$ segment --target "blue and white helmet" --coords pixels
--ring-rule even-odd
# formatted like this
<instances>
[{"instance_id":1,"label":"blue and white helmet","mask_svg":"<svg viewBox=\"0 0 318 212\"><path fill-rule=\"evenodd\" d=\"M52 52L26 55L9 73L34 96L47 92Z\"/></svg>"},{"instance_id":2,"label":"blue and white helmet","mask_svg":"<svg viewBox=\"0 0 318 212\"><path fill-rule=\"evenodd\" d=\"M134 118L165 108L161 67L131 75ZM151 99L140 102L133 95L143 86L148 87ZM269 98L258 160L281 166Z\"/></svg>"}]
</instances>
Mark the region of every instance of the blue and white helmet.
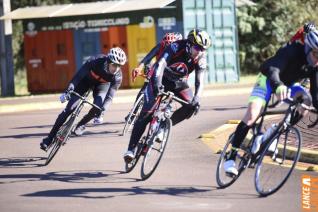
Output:
<instances>
[{"instance_id":1,"label":"blue and white helmet","mask_svg":"<svg viewBox=\"0 0 318 212\"><path fill-rule=\"evenodd\" d=\"M315 29L311 31L307 34L306 33L305 40L305 44L311 49L313 49L318 50L318 31Z\"/></svg>"},{"instance_id":2,"label":"blue and white helmet","mask_svg":"<svg viewBox=\"0 0 318 212\"><path fill-rule=\"evenodd\" d=\"M108 54L108 56L112 63L119 64L119 65L123 65L125 64L127 59L126 56L125 52L120 48L118 47L114 47L116 48L111 48Z\"/></svg>"}]
</instances>

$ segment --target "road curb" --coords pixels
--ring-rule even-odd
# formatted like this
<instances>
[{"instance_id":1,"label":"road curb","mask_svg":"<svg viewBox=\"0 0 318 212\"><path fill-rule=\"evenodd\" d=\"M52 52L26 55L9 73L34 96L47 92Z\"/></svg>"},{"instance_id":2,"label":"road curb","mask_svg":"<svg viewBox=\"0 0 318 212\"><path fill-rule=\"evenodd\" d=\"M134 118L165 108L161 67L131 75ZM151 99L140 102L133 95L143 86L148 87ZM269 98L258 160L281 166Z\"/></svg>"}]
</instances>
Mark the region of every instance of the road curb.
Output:
<instances>
[{"instance_id":1,"label":"road curb","mask_svg":"<svg viewBox=\"0 0 318 212\"><path fill-rule=\"evenodd\" d=\"M61 104L59 101L59 94L48 94L50 95L45 95L22 97L18 97L0 98L0 114L9 113L29 111L45 110L50 109L61 109L65 107L65 104ZM202 96L206 98L208 97L225 96L241 94L245 94L250 92L250 88L245 86L235 86L235 94L233 94L233 89L228 87L224 88L220 88L216 86L215 89L212 87L206 89ZM133 103L139 90L140 89L132 89L128 90L119 90L113 100L113 104L122 103Z\"/></svg>"},{"instance_id":2,"label":"road curb","mask_svg":"<svg viewBox=\"0 0 318 212\"><path fill-rule=\"evenodd\" d=\"M241 120L229 120L227 123L209 132L201 134L199 137L203 143L209 147L215 155L216 154L220 154L225 144L228 139L228 136L236 129L237 125L240 121ZM299 160L300 164L302 164L298 169L309 171L313 171L318 172L318 152L313 150L303 148L301 151L301 155ZM303 164L301 163L305 163L305 165Z\"/></svg>"}]
</instances>

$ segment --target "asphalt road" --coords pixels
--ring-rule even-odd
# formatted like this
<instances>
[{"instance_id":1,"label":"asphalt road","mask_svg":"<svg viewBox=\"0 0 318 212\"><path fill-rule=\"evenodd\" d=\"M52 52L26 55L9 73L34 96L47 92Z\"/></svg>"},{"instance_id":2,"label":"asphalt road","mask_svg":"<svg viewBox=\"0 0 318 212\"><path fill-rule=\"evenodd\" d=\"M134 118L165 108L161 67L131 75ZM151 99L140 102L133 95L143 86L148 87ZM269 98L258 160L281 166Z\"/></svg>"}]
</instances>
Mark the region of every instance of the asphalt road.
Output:
<instances>
[{"instance_id":1,"label":"asphalt road","mask_svg":"<svg viewBox=\"0 0 318 212\"><path fill-rule=\"evenodd\" d=\"M133 172L128 174L124 173L124 162L122 156L126 149L129 137L119 136L123 126L123 119L132 104L117 103L112 105L105 117L106 123L100 126L88 127L87 132L83 137L72 138L61 150L51 163L47 166L43 166L47 154L39 149L39 142L50 129L60 110L45 110L19 113L1 114L0 129L0 212L57 211L61 212L84 211L208 211L222 211L241 212L252 211L269 212L285 212L301 211L301 176L304 172L296 170L282 189L270 197L264 198L259 198L253 185L254 170L247 170L237 182L227 189L217 189L215 174L218 155L212 154L211 150L197 138L202 133L207 132L222 125L229 119L240 119L243 114L247 100L247 95L236 95L222 97L222 96L203 98L202 109L199 115L174 127L164 156L158 168L152 177L146 181L140 181L140 169L138 165ZM311 176L317 173L308 172Z\"/></svg>"}]
</instances>

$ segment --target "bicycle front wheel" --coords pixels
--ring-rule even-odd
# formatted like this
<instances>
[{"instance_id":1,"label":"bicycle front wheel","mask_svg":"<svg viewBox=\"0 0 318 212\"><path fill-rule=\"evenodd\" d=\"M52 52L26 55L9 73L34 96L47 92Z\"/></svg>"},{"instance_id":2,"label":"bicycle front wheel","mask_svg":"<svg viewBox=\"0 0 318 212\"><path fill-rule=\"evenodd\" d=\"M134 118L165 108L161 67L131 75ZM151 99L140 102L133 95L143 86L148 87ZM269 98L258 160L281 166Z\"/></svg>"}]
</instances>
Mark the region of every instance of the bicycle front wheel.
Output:
<instances>
[{"instance_id":1,"label":"bicycle front wheel","mask_svg":"<svg viewBox=\"0 0 318 212\"><path fill-rule=\"evenodd\" d=\"M223 149L223 150L220 155L217 166L216 175L217 185L218 183L219 188L225 188L231 185L237 180L240 175L247 167L248 161L249 159L247 158L248 154L244 153L246 152L240 149L237 154L235 159L236 163L236 167L238 171L238 175L234 175L227 173L226 172L224 168L224 164L228 158L231 152L232 146L232 140L235 134L231 134L229 138Z\"/></svg>"},{"instance_id":2,"label":"bicycle front wheel","mask_svg":"<svg viewBox=\"0 0 318 212\"><path fill-rule=\"evenodd\" d=\"M131 130L132 127L135 123L137 119L138 118L143 106L144 100L144 94L141 94L135 103L133 107L129 113L123 129L122 135L124 136L127 132Z\"/></svg>"},{"instance_id":3,"label":"bicycle front wheel","mask_svg":"<svg viewBox=\"0 0 318 212\"><path fill-rule=\"evenodd\" d=\"M262 196L267 196L272 194L279 190L284 184L287 180L291 174L300 156L300 152L302 140L301 135L298 129L294 127L290 127L285 130L277 132L279 133L269 143L261 154L256 167L255 178L254 177L255 187L258 193Z\"/></svg>"},{"instance_id":4,"label":"bicycle front wheel","mask_svg":"<svg viewBox=\"0 0 318 212\"><path fill-rule=\"evenodd\" d=\"M142 154L142 152L146 144L145 145L144 139L143 139L139 141L136 148L137 148L136 152L135 156L136 155L134 159L130 162L129 163L125 163L125 167L126 173L128 173L132 171L136 165L139 159Z\"/></svg>"},{"instance_id":5,"label":"bicycle front wheel","mask_svg":"<svg viewBox=\"0 0 318 212\"><path fill-rule=\"evenodd\" d=\"M45 165L47 165L50 163L57 153L62 145L69 139L69 136L73 127L76 116L72 116L59 130L54 138L50 148L51 149L47 159Z\"/></svg>"},{"instance_id":6,"label":"bicycle front wheel","mask_svg":"<svg viewBox=\"0 0 318 212\"><path fill-rule=\"evenodd\" d=\"M152 136L148 141L147 145L148 149L144 158L143 159L141 170L141 176L142 180L146 180L147 179L153 174L157 167L162 157L168 141L169 140L172 123L170 119L166 119L166 120L160 123L160 126L159 130L155 133ZM158 133L160 130L160 128L164 131L163 132L162 140L158 140Z\"/></svg>"}]
</instances>

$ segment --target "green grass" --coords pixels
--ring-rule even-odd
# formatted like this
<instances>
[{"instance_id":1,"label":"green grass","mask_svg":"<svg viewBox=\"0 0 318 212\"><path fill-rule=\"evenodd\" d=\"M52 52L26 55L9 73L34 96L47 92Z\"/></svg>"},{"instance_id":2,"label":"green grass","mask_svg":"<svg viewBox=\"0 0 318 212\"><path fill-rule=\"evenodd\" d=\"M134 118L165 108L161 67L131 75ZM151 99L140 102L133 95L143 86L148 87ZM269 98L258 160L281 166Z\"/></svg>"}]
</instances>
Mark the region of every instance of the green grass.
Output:
<instances>
[{"instance_id":1,"label":"green grass","mask_svg":"<svg viewBox=\"0 0 318 212\"><path fill-rule=\"evenodd\" d=\"M239 84L254 84L256 82L257 74L252 74L254 75L241 75L240 78Z\"/></svg>"},{"instance_id":2,"label":"green grass","mask_svg":"<svg viewBox=\"0 0 318 212\"><path fill-rule=\"evenodd\" d=\"M24 69L25 70L20 70L16 73L14 77L15 87L15 95L18 96L29 95L30 93L28 92L27 85L26 70Z\"/></svg>"}]
</instances>

